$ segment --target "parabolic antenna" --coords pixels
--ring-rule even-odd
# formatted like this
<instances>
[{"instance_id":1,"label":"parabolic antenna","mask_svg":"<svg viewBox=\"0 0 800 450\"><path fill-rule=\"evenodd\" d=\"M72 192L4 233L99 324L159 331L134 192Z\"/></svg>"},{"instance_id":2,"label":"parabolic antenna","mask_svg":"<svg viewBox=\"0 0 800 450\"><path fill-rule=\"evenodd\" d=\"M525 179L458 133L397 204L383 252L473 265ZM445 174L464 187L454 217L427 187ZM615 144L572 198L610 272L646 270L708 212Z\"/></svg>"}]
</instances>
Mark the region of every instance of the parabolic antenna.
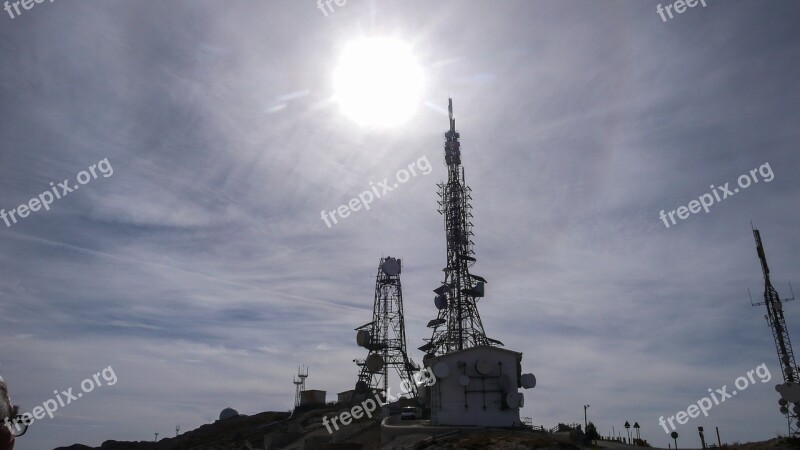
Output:
<instances>
[{"instance_id":1,"label":"parabolic antenna","mask_svg":"<svg viewBox=\"0 0 800 450\"><path fill-rule=\"evenodd\" d=\"M443 361L439 361L433 368L433 372L436 377L441 378L446 378L449 374L449 365Z\"/></svg>"},{"instance_id":2,"label":"parabolic antenna","mask_svg":"<svg viewBox=\"0 0 800 450\"><path fill-rule=\"evenodd\" d=\"M366 382L362 381L358 381L356 384L355 388L356 392L361 393L366 393L368 389L368 386Z\"/></svg>"},{"instance_id":3,"label":"parabolic antenna","mask_svg":"<svg viewBox=\"0 0 800 450\"><path fill-rule=\"evenodd\" d=\"M465 387L469 385L470 381L470 378L466 375L460 375L458 381L460 385Z\"/></svg>"},{"instance_id":4,"label":"parabolic antenna","mask_svg":"<svg viewBox=\"0 0 800 450\"><path fill-rule=\"evenodd\" d=\"M384 361L381 355L373 353L367 357L366 361L366 365L367 369L371 372L378 372L382 370L384 366Z\"/></svg>"},{"instance_id":5,"label":"parabolic antenna","mask_svg":"<svg viewBox=\"0 0 800 450\"><path fill-rule=\"evenodd\" d=\"M522 375L521 380L521 386L525 389L530 389L535 387L536 385L536 378L534 374L531 373L527 373Z\"/></svg>"},{"instance_id":6,"label":"parabolic antenna","mask_svg":"<svg viewBox=\"0 0 800 450\"><path fill-rule=\"evenodd\" d=\"M447 297L444 295L439 295L437 296L436 296L434 301L435 305L438 310L442 310L447 308Z\"/></svg>"},{"instance_id":7,"label":"parabolic antenna","mask_svg":"<svg viewBox=\"0 0 800 450\"><path fill-rule=\"evenodd\" d=\"M520 408L524 407L524 394L522 393L517 393L516 395L518 396L519 402L518 400L519 406Z\"/></svg>"},{"instance_id":8,"label":"parabolic antenna","mask_svg":"<svg viewBox=\"0 0 800 450\"><path fill-rule=\"evenodd\" d=\"M483 360L478 360L476 363L476 369L478 373L485 376L490 374L492 370L492 366L493 366L489 361Z\"/></svg>"},{"instance_id":9,"label":"parabolic antenna","mask_svg":"<svg viewBox=\"0 0 800 450\"><path fill-rule=\"evenodd\" d=\"M356 340L358 345L362 347L366 347L369 343L371 337L369 331L365 330L359 330L357 333Z\"/></svg>"},{"instance_id":10,"label":"parabolic antenna","mask_svg":"<svg viewBox=\"0 0 800 450\"><path fill-rule=\"evenodd\" d=\"M381 267L384 273L390 276L394 276L399 274L401 269L400 263L396 258L388 257L383 263Z\"/></svg>"},{"instance_id":11,"label":"parabolic antenna","mask_svg":"<svg viewBox=\"0 0 800 450\"><path fill-rule=\"evenodd\" d=\"M519 408L520 404L519 403L519 398L517 393L510 393L506 395L506 402L510 408Z\"/></svg>"}]
</instances>

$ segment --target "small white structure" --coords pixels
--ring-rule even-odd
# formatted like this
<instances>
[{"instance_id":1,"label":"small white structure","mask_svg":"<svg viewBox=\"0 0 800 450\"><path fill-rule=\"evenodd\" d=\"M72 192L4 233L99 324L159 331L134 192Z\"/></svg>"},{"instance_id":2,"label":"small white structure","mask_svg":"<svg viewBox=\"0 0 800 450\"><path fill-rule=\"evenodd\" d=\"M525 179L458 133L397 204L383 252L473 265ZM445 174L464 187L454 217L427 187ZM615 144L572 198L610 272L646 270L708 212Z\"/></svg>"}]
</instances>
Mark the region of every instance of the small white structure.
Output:
<instances>
[{"instance_id":1,"label":"small white structure","mask_svg":"<svg viewBox=\"0 0 800 450\"><path fill-rule=\"evenodd\" d=\"M326 401L326 391L318 390L305 390L300 393L300 406L325 405Z\"/></svg>"},{"instance_id":2,"label":"small white structure","mask_svg":"<svg viewBox=\"0 0 800 450\"><path fill-rule=\"evenodd\" d=\"M501 348L488 346L477 346L428 359L425 364L431 367L436 378L436 382L431 388L431 423L437 425L486 426L508 427L521 425L519 410L524 404L524 395L518 392L518 387L531 388L535 386L535 377L531 374L521 374L522 354Z\"/></svg>"}]
</instances>

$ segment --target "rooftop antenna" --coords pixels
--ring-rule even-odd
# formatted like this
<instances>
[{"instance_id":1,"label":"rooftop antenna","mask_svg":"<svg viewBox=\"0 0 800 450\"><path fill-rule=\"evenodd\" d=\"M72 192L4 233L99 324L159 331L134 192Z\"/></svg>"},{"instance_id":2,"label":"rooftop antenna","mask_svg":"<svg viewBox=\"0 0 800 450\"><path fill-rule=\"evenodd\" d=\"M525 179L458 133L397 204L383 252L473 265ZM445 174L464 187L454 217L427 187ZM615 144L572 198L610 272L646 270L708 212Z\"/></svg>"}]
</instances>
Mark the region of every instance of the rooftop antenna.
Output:
<instances>
[{"instance_id":1,"label":"rooftop antenna","mask_svg":"<svg viewBox=\"0 0 800 450\"><path fill-rule=\"evenodd\" d=\"M409 357L407 353L403 310L402 289L400 278L401 268L401 260L389 256L380 258L376 279L372 322L356 328L357 333L356 338L358 345L369 350L366 360L354 360L360 368L356 389L360 395L373 390L388 392L388 380L390 367L395 369L403 385L408 387L407 391L412 397L417 395L413 374L419 368Z\"/></svg>"},{"instance_id":2,"label":"rooftop antenna","mask_svg":"<svg viewBox=\"0 0 800 450\"><path fill-rule=\"evenodd\" d=\"M752 229L756 244L757 253L760 260L765 284L764 291L764 301L759 303L753 303L751 298L751 303L755 306L766 305L767 313L766 318L770 325L777 350L785 388L792 384L800 382L800 371L796 364L783 312L783 303L794 300L794 295L790 285L790 291L792 291L792 297L782 300L776 290L771 283L769 269L759 230L753 227ZM779 402L781 413L786 415L790 436L795 437L800 437L800 403L796 403L790 408L786 399L782 398Z\"/></svg>"},{"instance_id":3,"label":"rooftop antenna","mask_svg":"<svg viewBox=\"0 0 800 450\"><path fill-rule=\"evenodd\" d=\"M452 98L448 102L449 122L450 128L445 134L445 160L448 171L448 182L438 184L440 197L438 212L444 216L447 246L447 266L443 269L445 276L442 285L433 291L436 295L434 302L439 312L437 318L428 322L428 327L433 328L432 337L419 349L426 353L425 359L480 345L503 345L502 343L486 336L477 307L477 300L484 296L484 285L488 282L483 277L469 273L476 261L473 250L470 195L471 191L465 181L464 169L461 165L460 135L456 130Z\"/></svg>"}]
</instances>

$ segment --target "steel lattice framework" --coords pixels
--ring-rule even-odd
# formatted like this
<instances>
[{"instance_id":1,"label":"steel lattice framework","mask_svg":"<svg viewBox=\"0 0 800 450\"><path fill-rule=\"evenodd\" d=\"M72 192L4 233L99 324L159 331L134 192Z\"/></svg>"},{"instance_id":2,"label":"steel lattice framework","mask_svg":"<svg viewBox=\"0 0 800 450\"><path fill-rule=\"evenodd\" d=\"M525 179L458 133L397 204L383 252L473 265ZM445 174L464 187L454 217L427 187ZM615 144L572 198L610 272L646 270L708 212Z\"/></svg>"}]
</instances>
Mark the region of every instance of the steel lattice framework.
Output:
<instances>
[{"instance_id":1,"label":"steel lattice framework","mask_svg":"<svg viewBox=\"0 0 800 450\"><path fill-rule=\"evenodd\" d=\"M417 393L413 375L418 370L418 366L409 358L407 353L403 310L402 289L399 270L397 274L389 274L384 269L384 264L388 261L396 261L399 269L400 260L389 257L381 258L376 279L373 313L373 321L356 329L358 331L365 330L369 332L369 340L363 346L369 350L367 359L355 361L360 368L356 390L362 392L366 389L387 392L389 373L390 368L394 368L403 384L408 387L407 391L414 397ZM382 363L379 367L368 363L373 354L379 356Z\"/></svg>"},{"instance_id":2,"label":"steel lattice framework","mask_svg":"<svg viewBox=\"0 0 800 450\"><path fill-rule=\"evenodd\" d=\"M470 269L476 262L474 255L472 237L471 189L466 185L464 171L461 165L460 134L456 131L453 113L452 98L449 102L450 129L445 133L445 160L448 170L448 179L446 183L439 183L439 213L443 215L447 246L447 265L443 270L445 275L443 285L433 291L437 294L436 303L439 312L437 318L429 322L428 326L433 328L432 337L419 349L431 355L440 355L479 345L503 345L498 341L487 338L480 317L477 306L477 299L483 296L486 279L470 273Z\"/></svg>"},{"instance_id":3,"label":"steel lattice framework","mask_svg":"<svg viewBox=\"0 0 800 450\"><path fill-rule=\"evenodd\" d=\"M770 273L760 235L759 230L754 228L753 232L756 243L757 252L760 259L765 282L764 295L764 301L756 305L765 305L767 310L766 317L772 330L773 336L776 346L784 382L789 383L800 383L800 372L796 364L783 312L783 302L794 300L794 297L782 300L775 288L771 285ZM800 437L800 425L798 421L800 414L800 404L796 403L792 406L781 400L781 412L786 414L790 436Z\"/></svg>"}]
</instances>

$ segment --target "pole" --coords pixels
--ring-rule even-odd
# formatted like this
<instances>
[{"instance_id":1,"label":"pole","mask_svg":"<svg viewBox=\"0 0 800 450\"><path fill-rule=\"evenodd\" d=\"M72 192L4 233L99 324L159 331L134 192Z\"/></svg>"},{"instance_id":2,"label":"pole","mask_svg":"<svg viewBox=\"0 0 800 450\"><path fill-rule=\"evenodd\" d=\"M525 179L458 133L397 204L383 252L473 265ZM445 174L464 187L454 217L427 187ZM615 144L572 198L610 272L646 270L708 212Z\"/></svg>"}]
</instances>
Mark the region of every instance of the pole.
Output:
<instances>
[{"instance_id":1,"label":"pole","mask_svg":"<svg viewBox=\"0 0 800 450\"><path fill-rule=\"evenodd\" d=\"M716 432L718 440L718 447L721 448L722 446L720 439L719 429L720 428L716 427Z\"/></svg>"}]
</instances>

